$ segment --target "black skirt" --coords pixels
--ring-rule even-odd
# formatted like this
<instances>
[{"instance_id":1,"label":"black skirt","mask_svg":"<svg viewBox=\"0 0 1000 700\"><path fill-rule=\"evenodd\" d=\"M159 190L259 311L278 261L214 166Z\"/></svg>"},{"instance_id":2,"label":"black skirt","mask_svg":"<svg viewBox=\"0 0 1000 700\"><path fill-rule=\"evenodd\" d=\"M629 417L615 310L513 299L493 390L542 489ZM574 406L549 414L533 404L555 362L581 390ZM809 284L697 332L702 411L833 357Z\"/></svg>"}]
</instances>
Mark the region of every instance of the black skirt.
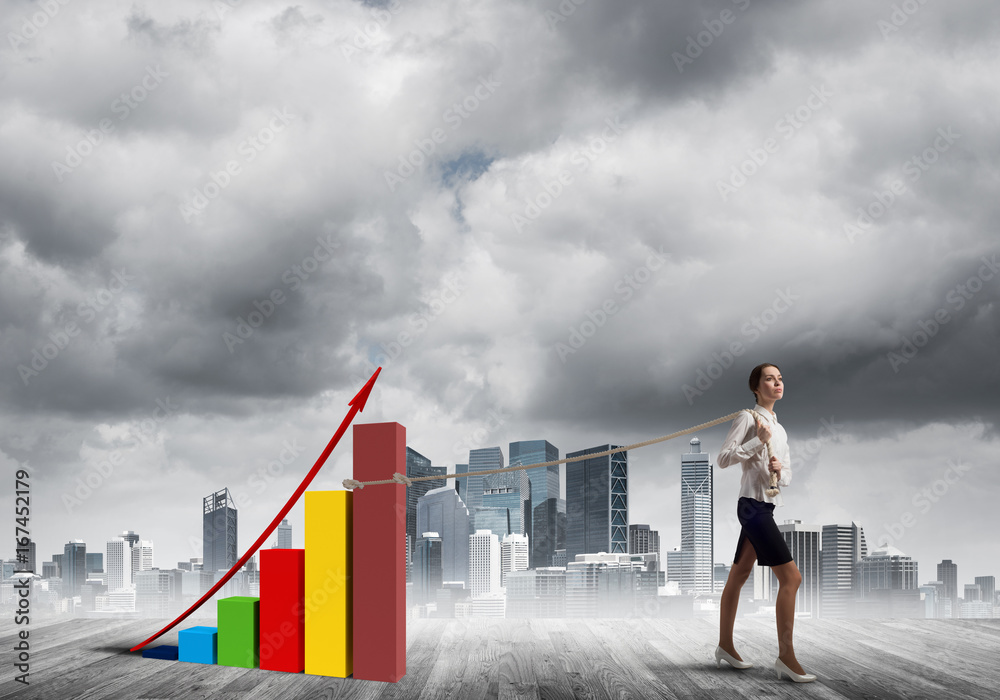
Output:
<instances>
[{"instance_id":1,"label":"black skirt","mask_svg":"<svg viewBox=\"0 0 1000 700\"><path fill-rule=\"evenodd\" d=\"M773 518L775 504L744 497L738 499L737 514L742 526L733 562L738 561L741 547L745 539L749 539L755 551L757 562L763 566L777 566L793 560L791 553Z\"/></svg>"}]
</instances>

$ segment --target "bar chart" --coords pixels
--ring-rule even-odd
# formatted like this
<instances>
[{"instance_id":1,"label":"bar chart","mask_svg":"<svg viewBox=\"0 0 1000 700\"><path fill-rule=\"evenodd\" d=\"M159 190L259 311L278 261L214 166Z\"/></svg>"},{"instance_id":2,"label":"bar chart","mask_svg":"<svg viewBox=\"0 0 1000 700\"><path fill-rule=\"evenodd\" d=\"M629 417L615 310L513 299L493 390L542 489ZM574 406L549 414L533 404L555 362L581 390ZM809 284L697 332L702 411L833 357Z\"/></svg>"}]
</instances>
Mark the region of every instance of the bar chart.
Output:
<instances>
[{"instance_id":1,"label":"bar chart","mask_svg":"<svg viewBox=\"0 0 1000 700\"><path fill-rule=\"evenodd\" d=\"M260 550L260 596L230 596L217 600L216 627L198 626L178 630L178 646L160 646L143 650L144 657L194 663L397 683L405 674L405 484L393 484L372 490L304 491L305 548ZM396 472L405 473L405 428L396 422L354 425L353 473L357 480L388 479Z\"/></svg>"}]
</instances>

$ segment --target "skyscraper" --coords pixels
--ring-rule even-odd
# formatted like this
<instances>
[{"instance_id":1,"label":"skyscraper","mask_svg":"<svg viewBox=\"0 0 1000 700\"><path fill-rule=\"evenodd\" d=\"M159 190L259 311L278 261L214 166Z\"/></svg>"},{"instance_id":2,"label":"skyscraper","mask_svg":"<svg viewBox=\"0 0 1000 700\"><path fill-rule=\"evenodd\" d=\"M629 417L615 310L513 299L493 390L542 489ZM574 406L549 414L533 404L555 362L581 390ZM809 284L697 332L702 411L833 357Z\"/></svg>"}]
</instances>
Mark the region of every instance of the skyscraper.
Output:
<instances>
[{"instance_id":1,"label":"skyscraper","mask_svg":"<svg viewBox=\"0 0 1000 700\"><path fill-rule=\"evenodd\" d=\"M469 512L459 495L449 484L429 491L417 500L417 527L419 532L437 532L441 539L442 581L447 582L460 581L467 585L469 578Z\"/></svg>"},{"instance_id":2,"label":"skyscraper","mask_svg":"<svg viewBox=\"0 0 1000 700\"><path fill-rule=\"evenodd\" d=\"M442 539L437 532L424 532L417 538L413 566L413 590L414 596L418 602L424 603L436 600L437 591L442 587L443 580L442 567Z\"/></svg>"},{"instance_id":3,"label":"skyscraper","mask_svg":"<svg viewBox=\"0 0 1000 700\"><path fill-rule=\"evenodd\" d=\"M478 472L504 468L504 457L500 446L495 446L470 450L468 470L469 475L466 479L466 491L463 498L473 520L470 526L470 534L478 527L474 521L476 509L482 505L483 483L483 477L476 474Z\"/></svg>"},{"instance_id":4,"label":"skyscraper","mask_svg":"<svg viewBox=\"0 0 1000 700\"><path fill-rule=\"evenodd\" d=\"M476 529L490 528L500 538L509 533L525 533L524 519L528 509L526 498L531 486L523 471L515 471L482 477L483 490L481 505L474 514L477 524ZM505 516L500 517L490 508L506 512ZM479 520L484 510L489 511L486 515L487 520ZM500 521L504 521L503 526L499 525Z\"/></svg>"},{"instance_id":5,"label":"skyscraper","mask_svg":"<svg viewBox=\"0 0 1000 700\"><path fill-rule=\"evenodd\" d=\"M809 613L814 618L819 617L821 583L820 568L820 546L822 527L818 525L803 525L800 520L787 520L778 527L802 576L802 582L796 594L796 613ZM777 578L772 569L769 573L772 577L772 590L777 590L779 586Z\"/></svg>"},{"instance_id":6,"label":"skyscraper","mask_svg":"<svg viewBox=\"0 0 1000 700\"><path fill-rule=\"evenodd\" d=\"M693 568L685 578L689 583L688 588L699 593L712 593L714 588L714 521L713 512L714 492L713 473L709 453L702 452L700 438L694 437L689 441L690 451L681 455L680 504L681 530L681 551L690 552L690 564Z\"/></svg>"},{"instance_id":7,"label":"skyscraper","mask_svg":"<svg viewBox=\"0 0 1000 700\"><path fill-rule=\"evenodd\" d=\"M120 590L132 588L132 566L131 549L124 537L115 537L107 540L106 551L106 585L109 593Z\"/></svg>"},{"instance_id":8,"label":"skyscraper","mask_svg":"<svg viewBox=\"0 0 1000 700\"><path fill-rule=\"evenodd\" d=\"M239 559L237 551L237 510L227 487L217 492L208 496L203 499L203 570L212 572L219 571L227 571L233 567Z\"/></svg>"},{"instance_id":9,"label":"skyscraper","mask_svg":"<svg viewBox=\"0 0 1000 700\"><path fill-rule=\"evenodd\" d=\"M469 584L471 597L487 596L498 592L501 584L501 555L499 538L489 530L478 530L473 534L468 536L469 542Z\"/></svg>"},{"instance_id":10,"label":"skyscraper","mask_svg":"<svg viewBox=\"0 0 1000 700\"><path fill-rule=\"evenodd\" d=\"M533 507L532 528L529 536L530 556L530 566L535 569L543 567L557 566L553 558L556 550L564 550L566 546L566 500L561 498L548 498Z\"/></svg>"},{"instance_id":11,"label":"skyscraper","mask_svg":"<svg viewBox=\"0 0 1000 700\"><path fill-rule=\"evenodd\" d=\"M659 561L660 549L659 533L655 530L651 530L649 524L630 524L629 529L629 554L637 554L656 553ZM662 568L662 561L660 565Z\"/></svg>"},{"instance_id":12,"label":"skyscraper","mask_svg":"<svg viewBox=\"0 0 1000 700\"><path fill-rule=\"evenodd\" d=\"M414 482L407 487L406 494L406 531L411 551L415 552L415 541L418 536L416 525L416 505L419 498L429 491L445 485L445 479L434 479ZM447 473L446 468L441 466L432 466L429 459L406 445L406 476L412 478L430 476L443 475Z\"/></svg>"},{"instance_id":13,"label":"skyscraper","mask_svg":"<svg viewBox=\"0 0 1000 700\"><path fill-rule=\"evenodd\" d=\"M959 617L960 613L960 607L958 603L958 588L957 565L951 559L946 559L937 565L937 580L944 583L944 590L945 598L951 601L950 604L953 617Z\"/></svg>"},{"instance_id":14,"label":"skyscraper","mask_svg":"<svg viewBox=\"0 0 1000 700\"><path fill-rule=\"evenodd\" d=\"M506 575L512 571L527 571L529 560L529 554L528 550L529 544L528 537L522 534L512 533L503 537L500 543L501 555L501 587L506 587Z\"/></svg>"},{"instance_id":15,"label":"skyscraper","mask_svg":"<svg viewBox=\"0 0 1000 700\"><path fill-rule=\"evenodd\" d=\"M627 553L628 507L628 463L627 452L619 451L600 457L582 459L566 463L566 504L567 514L566 553L569 560L573 560L578 554L606 552L611 553ZM615 449L621 446L606 444L567 454L568 458Z\"/></svg>"},{"instance_id":16,"label":"skyscraper","mask_svg":"<svg viewBox=\"0 0 1000 700\"><path fill-rule=\"evenodd\" d=\"M863 528L855 521L849 525L839 524L822 525L822 538L820 568L821 572L820 614L824 617L846 617L850 614L853 601L858 595L858 564L863 556L867 556L867 547Z\"/></svg>"},{"instance_id":17,"label":"skyscraper","mask_svg":"<svg viewBox=\"0 0 1000 700\"><path fill-rule=\"evenodd\" d=\"M464 498L466 497L467 487L467 483L466 485L467 478L457 477L453 479L454 483L454 487L457 493ZM469 464L456 464L455 473L458 474L468 474L469 468Z\"/></svg>"},{"instance_id":18,"label":"skyscraper","mask_svg":"<svg viewBox=\"0 0 1000 700\"><path fill-rule=\"evenodd\" d=\"M81 540L75 539L65 545L62 562L62 588L64 597L72 597L80 594L80 588L86 581L86 544Z\"/></svg>"},{"instance_id":19,"label":"skyscraper","mask_svg":"<svg viewBox=\"0 0 1000 700\"><path fill-rule=\"evenodd\" d=\"M547 467L538 467L518 472L524 474L529 482L527 489L521 488L526 512L524 516L524 532L533 544L536 538L533 532L535 508L550 498L557 499L557 508L561 507L561 512L565 513L565 501L560 498L560 465L551 465ZM546 440L509 442L509 465L515 466L559 460L559 450ZM543 538L552 538L554 533L540 533Z\"/></svg>"},{"instance_id":20,"label":"skyscraper","mask_svg":"<svg viewBox=\"0 0 1000 700\"><path fill-rule=\"evenodd\" d=\"M132 531L123 531L121 537L126 541L128 546L131 547L138 543L140 539L139 535Z\"/></svg>"},{"instance_id":21,"label":"skyscraper","mask_svg":"<svg viewBox=\"0 0 1000 700\"><path fill-rule=\"evenodd\" d=\"M139 542L132 544L131 553L133 580L136 579L135 574L140 571L150 571L153 567L153 542L145 540L140 540Z\"/></svg>"},{"instance_id":22,"label":"skyscraper","mask_svg":"<svg viewBox=\"0 0 1000 700\"><path fill-rule=\"evenodd\" d=\"M277 548L282 549L292 549L292 528L285 517L276 528L277 538Z\"/></svg>"}]
</instances>

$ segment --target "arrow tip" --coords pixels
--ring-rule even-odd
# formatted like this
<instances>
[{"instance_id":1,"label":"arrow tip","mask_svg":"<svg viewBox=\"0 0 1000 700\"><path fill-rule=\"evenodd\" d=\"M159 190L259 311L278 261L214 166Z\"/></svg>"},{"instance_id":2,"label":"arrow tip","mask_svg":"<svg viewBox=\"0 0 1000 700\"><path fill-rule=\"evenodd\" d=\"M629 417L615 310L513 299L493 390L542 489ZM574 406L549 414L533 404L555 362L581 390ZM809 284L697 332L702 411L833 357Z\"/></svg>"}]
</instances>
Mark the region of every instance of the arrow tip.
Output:
<instances>
[{"instance_id":1,"label":"arrow tip","mask_svg":"<svg viewBox=\"0 0 1000 700\"><path fill-rule=\"evenodd\" d=\"M383 367L379 366L365 385L348 404L354 406L356 405L359 412L363 412L364 408L377 377Z\"/></svg>"}]
</instances>

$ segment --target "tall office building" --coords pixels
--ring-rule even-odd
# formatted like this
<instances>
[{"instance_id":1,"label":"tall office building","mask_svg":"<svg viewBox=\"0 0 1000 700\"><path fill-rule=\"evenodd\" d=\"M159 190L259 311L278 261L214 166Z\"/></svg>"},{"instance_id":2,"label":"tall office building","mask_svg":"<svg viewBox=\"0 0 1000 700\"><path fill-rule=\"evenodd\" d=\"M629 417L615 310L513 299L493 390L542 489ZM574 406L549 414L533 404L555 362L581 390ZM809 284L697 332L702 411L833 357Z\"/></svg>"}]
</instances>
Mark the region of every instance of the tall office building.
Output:
<instances>
[{"instance_id":1,"label":"tall office building","mask_svg":"<svg viewBox=\"0 0 1000 700\"><path fill-rule=\"evenodd\" d=\"M65 545L62 562L63 597L72 597L80 594L80 588L86 581L86 544L81 540L75 539Z\"/></svg>"},{"instance_id":2,"label":"tall office building","mask_svg":"<svg viewBox=\"0 0 1000 700\"><path fill-rule=\"evenodd\" d=\"M413 591L415 599L421 604L436 600L438 590L442 588L443 581L442 554L442 539L437 532L424 532L417 540L413 560Z\"/></svg>"},{"instance_id":3,"label":"tall office building","mask_svg":"<svg viewBox=\"0 0 1000 700\"><path fill-rule=\"evenodd\" d=\"M476 529L489 528L501 538L505 535L511 533L525 534L525 518L529 511L530 502L526 500L530 491L530 484L523 471L482 476L483 492L480 506L475 513ZM506 510L506 516L502 517L496 512ZM497 530L501 520L506 522L501 527L502 531Z\"/></svg>"},{"instance_id":4,"label":"tall office building","mask_svg":"<svg viewBox=\"0 0 1000 700\"><path fill-rule=\"evenodd\" d=\"M203 570L212 572L219 571L227 571L233 567L239 559L237 548L237 533L238 529L237 510L227 487L203 499Z\"/></svg>"},{"instance_id":5,"label":"tall office building","mask_svg":"<svg viewBox=\"0 0 1000 700\"><path fill-rule=\"evenodd\" d=\"M566 528L566 503L564 498L548 498L533 507L532 528L529 536L530 556L530 566L535 569L544 567L557 566L553 558L557 550L565 550Z\"/></svg>"},{"instance_id":6,"label":"tall office building","mask_svg":"<svg viewBox=\"0 0 1000 700\"><path fill-rule=\"evenodd\" d=\"M659 533L655 530L651 530L649 524L630 524L629 529L629 553L634 554L656 553L659 557L660 553L660 548Z\"/></svg>"},{"instance_id":7,"label":"tall office building","mask_svg":"<svg viewBox=\"0 0 1000 700\"><path fill-rule=\"evenodd\" d=\"M467 496L467 478L457 477L453 479L455 492L464 498ZM458 474L468 474L469 468L469 464L456 464L455 473Z\"/></svg>"},{"instance_id":8,"label":"tall office building","mask_svg":"<svg viewBox=\"0 0 1000 700\"><path fill-rule=\"evenodd\" d=\"M88 552L86 556L86 569L87 573L98 573L104 571L104 553L100 552Z\"/></svg>"},{"instance_id":9,"label":"tall office building","mask_svg":"<svg viewBox=\"0 0 1000 700\"><path fill-rule=\"evenodd\" d=\"M471 597L490 596L498 593L501 585L501 555L499 538L489 530L478 530L473 534L468 536L469 542L469 586Z\"/></svg>"},{"instance_id":10,"label":"tall office building","mask_svg":"<svg viewBox=\"0 0 1000 700\"><path fill-rule=\"evenodd\" d=\"M36 543L32 540L29 539L27 547L27 551L24 555L24 560L18 560L18 571L29 571L33 573L37 573L36 564L37 564L36 555Z\"/></svg>"},{"instance_id":11,"label":"tall office building","mask_svg":"<svg viewBox=\"0 0 1000 700\"><path fill-rule=\"evenodd\" d=\"M872 551L859 562L859 592L861 598L867 598L872 591L883 589L896 590L917 590L918 569L917 562L894 546L886 544Z\"/></svg>"},{"instance_id":12,"label":"tall office building","mask_svg":"<svg viewBox=\"0 0 1000 700\"><path fill-rule=\"evenodd\" d=\"M981 592L982 600L988 603L992 606L995 605L996 592L995 577L993 576L979 576L974 578L974 582L979 585Z\"/></svg>"},{"instance_id":13,"label":"tall office building","mask_svg":"<svg viewBox=\"0 0 1000 700\"><path fill-rule=\"evenodd\" d=\"M133 579L135 581L135 574L140 571L150 571L153 567L153 544L151 541L142 540L132 545L131 552Z\"/></svg>"},{"instance_id":14,"label":"tall office building","mask_svg":"<svg viewBox=\"0 0 1000 700\"><path fill-rule=\"evenodd\" d=\"M132 531L123 531L121 537L126 541L128 546L131 547L138 543L140 539L139 535Z\"/></svg>"},{"instance_id":15,"label":"tall office building","mask_svg":"<svg viewBox=\"0 0 1000 700\"><path fill-rule=\"evenodd\" d=\"M442 580L446 582L460 581L467 584L469 580L469 512L459 495L449 484L429 491L417 500L417 527L419 532L437 532L441 539Z\"/></svg>"},{"instance_id":16,"label":"tall office building","mask_svg":"<svg viewBox=\"0 0 1000 700\"><path fill-rule=\"evenodd\" d=\"M953 617L960 617L960 607L958 597L958 586L957 565L948 558L937 565L937 575L936 579L944 583L944 597L950 601L949 605L952 612Z\"/></svg>"},{"instance_id":17,"label":"tall office building","mask_svg":"<svg viewBox=\"0 0 1000 700\"><path fill-rule=\"evenodd\" d=\"M523 470L528 482L527 492L524 496L526 512L524 517L525 527L523 531L528 537L530 542L534 542L536 538L533 532L535 508L550 498L557 499L557 508L561 503L562 511L565 514L565 501L560 498L560 465L551 465L546 467L539 467ZM517 466L559 460L559 450L546 440L529 440L509 443L509 466ZM551 533L540 533L544 537ZM522 492L526 491L522 485Z\"/></svg>"},{"instance_id":18,"label":"tall office building","mask_svg":"<svg viewBox=\"0 0 1000 700\"><path fill-rule=\"evenodd\" d=\"M605 456L582 459L566 463L566 507L567 511L566 552L568 559L572 560L579 554L604 552L609 553L627 553L628 509L628 459L626 451L618 451ZM606 444L567 454L567 459L614 449L621 446Z\"/></svg>"},{"instance_id":19,"label":"tall office building","mask_svg":"<svg viewBox=\"0 0 1000 700\"><path fill-rule=\"evenodd\" d=\"M446 480L442 478L414 482L406 488L406 530L411 552L415 552L415 542L418 535L416 524L416 506L418 499L429 491L444 486ZM412 478L443 475L447 473L446 467L432 466L429 459L406 445L406 476Z\"/></svg>"},{"instance_id":20,"label":"tall office building","mask_svg":"<svg viewBox=\"0 0 1000 700\"><path fill-rule=\"evenodd\" d=\"M480 526L475 523L476 509L482 505L482 495L484 490L483 479L477 472L504 468L504 456L499 446L469 450L469 475L466 479L466 491L463 498L473 520L471 524L470 535Z\"/></svg>"},{"instance_id":21,"label":"tall office building","mask_svg":"<svg viewBox=\"0 0 1000 700\"><path fill-rule=\"evenodd\" d=\"M136 571L135 586L135 609L150 617L167 617L170 613L170 604L175 595L175 577L173 572L156 569Z\"/></svg>"},{"instance_id":22,"label":"tall office building","mask_svg":"<svg viewBox=\"0 0 1000 700\"><path fill-rule=\"evenodd\" d=\"M864 530L855 520L850 525L840 524L823 525L821 533L820 574L821 579L820 602L820 613L821 617L838 618L851 616L853 603L859 595L858 566L860 561L868 552Z\"/></svg>"},{"instance_id":23,"label":"tall office building","mask_svg":"<svg viewBox=\"0 0 1000 700\"><path fill-rule=\"evenodd\" d=\"M786 520L778 528L802 576L802 582L796 594L796 613L808 614L814 618L819 616L820 595L821 591L820 550L822 527L818 525L803 525L801 520ZM773 569L769 569L772 580L772 590L778 591L779 583Z\"/></svg>"},{"instance_id":24,"label":"tall office building","mask_svg":"<svg viewBox=\"0 0 1000 700\"><path fill-rule=\"evenodd\" d=\"M529 543L527 535L512 533L503 537L500 544L501 554L501 587L505 587L507 573L514 571L522 571L527 570L529 561Z\"/></svg>"},{"instance_id":25,"label":"tall office building","mask_svg":"<svg viewBox=\"0 0 1000 700\"><path fill-rule=\"evenodd\" d=\"M292 527L289 523L287 518L281 520L281 522L276 529L276 543L275 547L279 549L292 549Z\"/></svg>"},{"instance_id":26,"label":"tall office building","mask_svg":"<svg viewBox=\"0 0 1000 700\"><path fill-rule=\"evenodd\" d=\"M714 588L714 527L713 508L714 494L713 472L709 453L702 451L700 439L694 436L689 442L689 452L681 454L680 503L681 531L681 551L691 552L689 560L693 570L685 577L689 582L689 588L699 593L712 593Z\"/></svg>"},{"instance_id":27,"label":"tall office building","mask_svg":"<svg viewBox=\"0 0 1000 700\"><path fill-rule=\"evenodd\" d=\"M116 591L127 589L131 590L133 581L132 576L132 566L131 549L125 539L121 537L115 537L107 540L106 551L106 585L109 593Z\"/></svg>"}]
</instances>

